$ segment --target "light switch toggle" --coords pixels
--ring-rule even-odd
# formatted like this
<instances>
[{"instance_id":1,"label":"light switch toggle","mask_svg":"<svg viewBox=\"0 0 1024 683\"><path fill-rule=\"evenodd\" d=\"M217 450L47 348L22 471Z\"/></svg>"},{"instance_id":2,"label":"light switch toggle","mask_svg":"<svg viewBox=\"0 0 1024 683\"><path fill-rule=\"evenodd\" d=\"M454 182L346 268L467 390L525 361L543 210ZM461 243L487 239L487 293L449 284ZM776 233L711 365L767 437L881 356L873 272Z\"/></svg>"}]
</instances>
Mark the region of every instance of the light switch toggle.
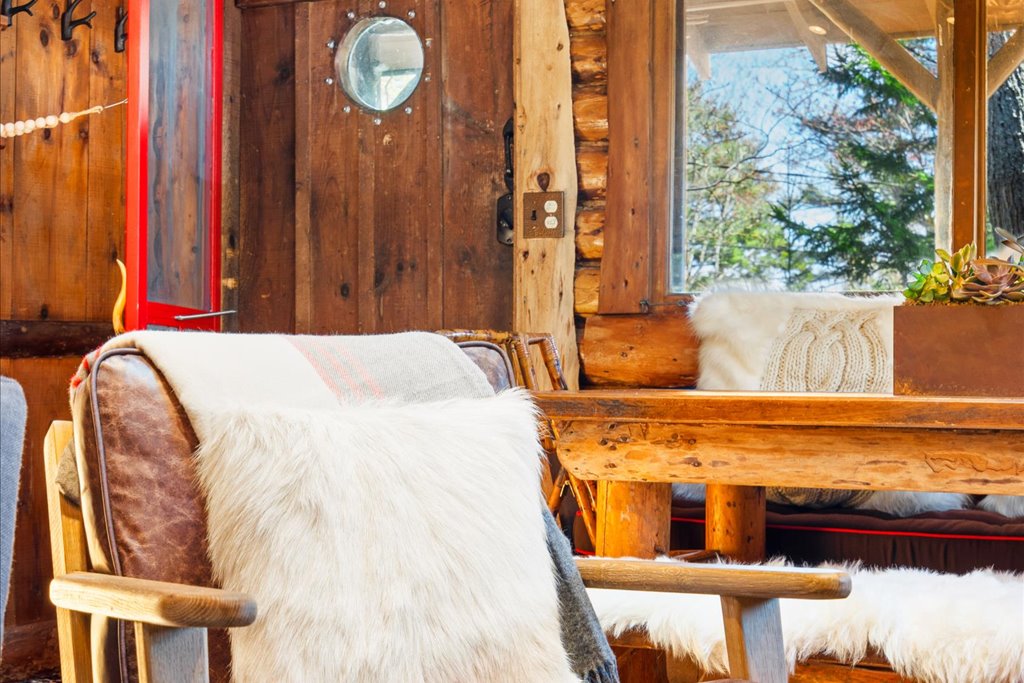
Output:
<instances>
[{"instance_id":1,"label":"light switch toggle","mask_svg":"<svg viewBox=\"0 0 1024 683\"><path fill-rule=\"evenodd\" d=\"M528 239L543 239L560 238L565 235L564 200L564 192L526 192L523 197L523 238Z\"/></svg>"}]
</instances>

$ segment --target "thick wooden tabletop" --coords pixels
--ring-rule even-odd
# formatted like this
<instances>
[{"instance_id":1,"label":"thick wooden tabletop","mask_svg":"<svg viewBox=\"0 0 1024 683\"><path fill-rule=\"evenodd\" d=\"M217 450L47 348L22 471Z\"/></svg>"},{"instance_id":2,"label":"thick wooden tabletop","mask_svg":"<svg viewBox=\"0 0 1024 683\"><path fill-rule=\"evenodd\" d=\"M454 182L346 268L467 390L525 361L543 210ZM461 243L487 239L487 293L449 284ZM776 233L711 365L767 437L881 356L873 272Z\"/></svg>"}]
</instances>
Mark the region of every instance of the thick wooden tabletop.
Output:
<instances>
[{"instance_id":1,"label":"thick wooden tabletop","mask_svg":"<svg viewBox=\"0 0 1024 683\"><path fill-rule=\"evenodd\" d=\"M537 403L552 422L562 463L580 478L625 481L675 481L756 486L807 486L831 488L900 489L986 493L1024 494L1024 399L1012 399L839 394L784 394L760 392L714 392L651 389L537 393Z\"/></svg>"}]
</instances>

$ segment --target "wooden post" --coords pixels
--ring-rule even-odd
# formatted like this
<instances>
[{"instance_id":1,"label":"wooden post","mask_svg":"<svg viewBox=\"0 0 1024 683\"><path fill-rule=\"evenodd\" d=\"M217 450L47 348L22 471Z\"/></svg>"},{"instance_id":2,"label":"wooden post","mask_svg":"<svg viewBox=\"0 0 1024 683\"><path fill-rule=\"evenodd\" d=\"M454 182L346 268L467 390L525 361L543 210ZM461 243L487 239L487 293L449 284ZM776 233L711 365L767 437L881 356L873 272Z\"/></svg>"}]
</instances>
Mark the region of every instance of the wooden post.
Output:
<instances>
[{"instance_id":1,"label":"wooden post","mask_svg":"<svg viewBox=\"0 0 1024 683\"><path fill-rule=\"evenodd\" d=\"M597 555L611 557L623 557L652 558L668 552L670 535L671 484L630 482L598 481L597 509Z\"/></svg>"},{"instance_id":2,"label":"wooden post","mask_svg":"<svg viewBox=\"0 0 1024 683\"><path fill-rule=\"evenodd\" d=\"M60 458L64 450L71 441L73 433L72 423L68 421L56 421L51 424L44 441L44 464L53 571L55 577L74 572L87 570L87 556L85 532L80 510L71 505L57 489L56 476ZM90 648L90 619L88 615L57 607L57 626L62 682L67 683L92 683L92 674Z\"/></svg>"},{"instance_id":3,"label":"wooden post","mask_svg":"<svg viewBox=\"0 0 1024 683\"><path fill-rule=\"evenodd\" d=\"M985 210L987 171L986 164L987 118L987 41L986 0L957 0L955 8L956 22L953 29L952 50L953 73L952 168L953 195L952 200L952 247L957 249L972 241L977 244L979 258L985 254Z\"/></svg>"},{"instance_id":4,"label":"wooden post","mask_svg":"<svg viewBox=\"0 0 1024 683\"><path fill-rule=\"evenodd\" d=\"M513 73L515 100L515 216L513 325L516 330L553 334L561 354L565 378L570 389L578 388L579 364L574 314L575 241L574 228L578 188L573 120L572 85L568 25L562 0L515 0ZM541 190L564 191L563 217L566 223L565 236L555 239L523 239L523 193Z\"/></svg>"},{"instance_id":5,"label":"wooden post","mask_svg":"<svg viewBox=\"0 0 1024 683\"><path fill-rule=\"evenodd\" d=\"M598 555L609 557L622 557L651 558L668 552L670 538L671 484L599 481L597 501L597 536L596 551ZM616 648L619 672L622 683L664 683L666 679L666 654L653 650Z\"/></svg>"},{"instance_id":6,"label":"wooden post","mask_svg":"<svg viewBox=\"0 0 1024 683\"><path fill-rule=\"evenodd\" d=\"M951 21L953 14L952 4L947 0L935 0L928 7L934 6L934 18L936 25L938 92L936 107L937 130L934 177L934 248L950 251L954 249L952 226L953 164L953 93L954 85L952 43L953 25Z\"/></svg>"},{"instance_id":7,"label":"wooden post","mask_svg":"<svg viewBox=\"0 0 1024 683\"><path fill-rule=\"evenodd\" d=\"M706 489L706 549L716 550L731 559L747 562L756 562L764 559L765 552L766 501L764 488L760 487L707 484Z\"/></svg>"},{"instance_id":8,"label":"wooden post","mask_svg":"<svg viewBox=\"0 0 1024 683\"><path fill-rule=\"evenodd\" d=\"M207 633L206 628L178 628L157 626L135 622L136 648L140 683L209 683Z\"/></svg>"},{"instance_id":9,"label":"wooden post","mask_svg":"<svg viewBox=\"0 0 1024 683\"><path fill-rule=\"evenodd\" d=\"M781 643L783 639L779 603L777 599L752 599L729 597L721 597L726 636L730 674L732 678L768 683L786 683L788 668L783 649L772 644Z\"/></svg>"}]
</instances>

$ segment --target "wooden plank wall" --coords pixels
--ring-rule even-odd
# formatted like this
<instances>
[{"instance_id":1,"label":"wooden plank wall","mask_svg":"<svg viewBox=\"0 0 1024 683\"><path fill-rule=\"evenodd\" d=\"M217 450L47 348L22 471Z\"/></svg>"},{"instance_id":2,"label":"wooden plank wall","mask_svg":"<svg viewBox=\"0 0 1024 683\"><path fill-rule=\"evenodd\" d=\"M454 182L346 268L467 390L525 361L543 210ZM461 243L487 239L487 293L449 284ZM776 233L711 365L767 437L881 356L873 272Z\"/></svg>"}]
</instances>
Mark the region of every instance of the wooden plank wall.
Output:
<instances>
[{"instance_id":1,"label":"wooden plank wall","mask_svg":"<svg viewBox=\"0 0 1024 683\"><path fill-rule=\"evenodd\" d=\"M120 283L114 260L124 249L124 108L77 120L66 126L0 141L0 319L34 321L107 321ZM0 121L11 121L116 102L125 96L124 57L113 50L115 10L121 0L86 0L78 9L78 16L96 10L95 29L78 28L70 42L60 40L60 19L64 2L42 0L33 8L34 16L18 14L10 28L0 21ZM56 649L53 645L53 611L46 598L50 564L42 453L43 437L51 419L69 419L66 388L79 357L0 359L0 373L14 377L24 386L30 408L16 534L15 558L0 680L37 673L56 666Z\"/></svg>"},{"instance_id":2,"label":"wooden plank wall","mask_svg":"<svg viewBox=\"0 0 1024 683\"><path fill-rule=\"evenodd\" d=\"M496 199L504 192L501 129L512 112L511 3L494 0L467 5L459 0L413 0L397 10L366 0L344 2L324 1L262 7L253 2L242 13L239 272L238 319L241 330L309 332L376 332L447 327L510 328L512 251L495 240L494 215ZM376 116L355 108L337 85L333 47L357 20L373 14L394 14L410 22L425 42L425 72L416 93L397 110Z\"/></svg>"}]
</instances>

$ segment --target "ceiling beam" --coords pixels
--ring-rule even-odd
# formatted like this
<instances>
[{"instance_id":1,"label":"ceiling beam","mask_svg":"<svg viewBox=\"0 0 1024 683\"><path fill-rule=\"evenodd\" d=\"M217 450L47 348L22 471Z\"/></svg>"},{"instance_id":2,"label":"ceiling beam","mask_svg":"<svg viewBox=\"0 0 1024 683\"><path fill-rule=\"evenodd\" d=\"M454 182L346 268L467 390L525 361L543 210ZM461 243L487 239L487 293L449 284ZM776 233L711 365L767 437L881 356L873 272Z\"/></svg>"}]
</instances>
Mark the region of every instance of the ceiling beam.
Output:
<instances>
[{"instance_id":1,"label":"ceiling beam","mask_svg":"<svg viewBox=\"0 0 1024 683\"><path fill-rule=\"evenodd\" d=\"M800 39L803 41L817 65L820 73L825 73L828 69L826 42L825 38L810 31L809 26L809 21L798 3L804 0L786 0L785 7Z\"/></svg>"},{"instance_id":2,"label":"ceiling beam","mask_svg":"<svg viewBox=\"0 0 1024 683\"><path fill-rule=\"evenodd\" d=\"M989 61L988 72L987 93L990 98L1005 82L1009 77L1024 61L1024 26L1017 28L1015 33L999 50Z\"/></svg>"},{"instance_id":3,"label":"ceiling beam","mask_svg":"<svg viewBox=\"0 0 1024 683\"><path fill-rule=\"evenodd\" d=\"M702 30L696 26L691 25L687 27L687 33L685 37L686 50L697 72L698 76L701 80L710 80L712 76L712 72L710 58L710 54L706 46Z\"/></svg>"},{"instance_id":4,"label":"ceiling beam","mask_svg":"<svg viewBox=\"0 0 1024 683\"><path fill-rule=\"evenodd\" d=\"M901 45L889 35L880 29L872 20L846 0L808 0L816 7L834 24L862 47L917 97L923 103L933 111L937 110L938 82L935 76Z\"/></svg>"}]
</instances>

